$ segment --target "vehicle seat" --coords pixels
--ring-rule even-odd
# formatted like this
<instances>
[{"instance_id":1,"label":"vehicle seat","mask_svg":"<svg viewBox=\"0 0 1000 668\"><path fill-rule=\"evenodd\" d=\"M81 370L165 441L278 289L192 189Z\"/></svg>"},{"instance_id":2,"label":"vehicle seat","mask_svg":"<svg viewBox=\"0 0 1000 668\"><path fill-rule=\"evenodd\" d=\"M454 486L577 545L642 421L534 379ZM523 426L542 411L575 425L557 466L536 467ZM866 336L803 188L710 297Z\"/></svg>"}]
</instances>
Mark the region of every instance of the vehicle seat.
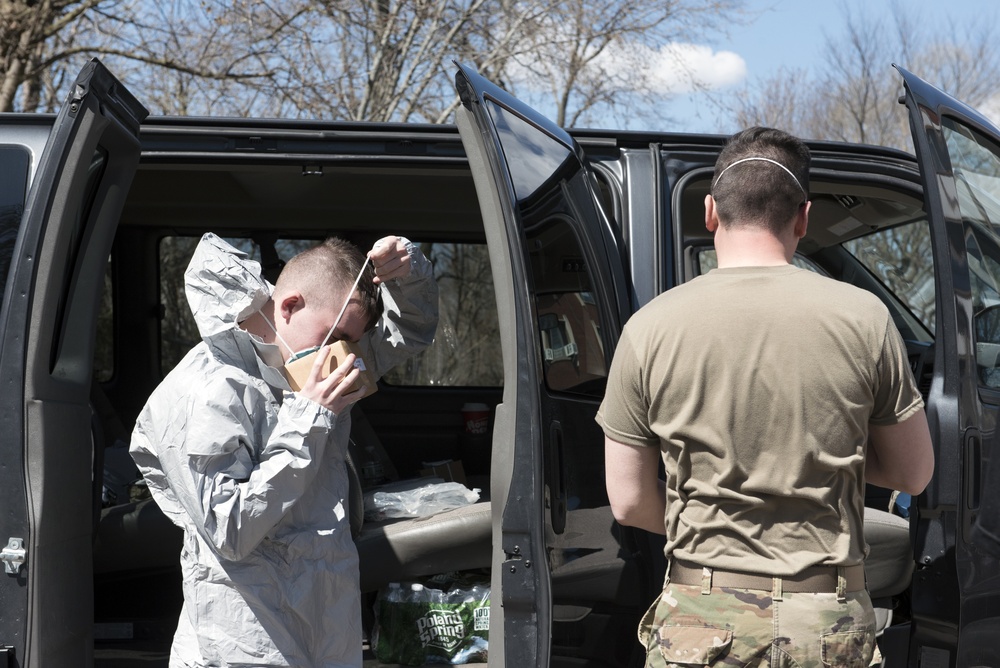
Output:
<instances>
[{"instance_id":1,"label":"vehicle seat","mask_svg":"<svg viewBox=\"0 0 1000 668\"><path fill-rule=\"evenodd\" d=\"M103 508L94 544L94 575L110 574L136 570L170 569L179 567L179 557L183 540L183 532L167 518L151 498Z\"/></svg>"},{"instance_id":2,"label":"vehicle seat","mask_svg":"<svg viewBox=\"0 0 1000 668\"><path fill-rule=\"evenodd\" d=\"M864 511L864 535L870 549L864 564L868 588L872 598L882 598L900 594L909 587L914 569L913 552L910 540L908 520L888 512L866 507Z\"/></svg>"},{"instance_id":3,"label":"vehicle seat","mask_svg":"<svg viewBox=\"0 0 1000 668\"><path fill-rule=\"evenodd\" d=\"M491 505L487 500L426 517L365 523L356 541L359 557L362 592L372 592L384 587L390 582L447 572L487 568L491 565L492 547Z\"/></svg>"},{"instance_id":4,"label":"vehicle seat","mask_svg":"<svg viewBox=\"0 0 1000 668\"><path fill-rule=\"evenodd\" d=\"M911 546L908 520L885 511L864 507L864 537L870 548L865 563L866 581L876 616L876 631L878 635L892 623L893 597L905 591L910 585L914 568L913 551Z\"/></svg>"},{"instance_id":5,"label":"vehicle seat","mask_svg":"<svg viewBox=\"0 0 1000 668\"><path fill-rule=\"evenodd\" d=\"M353 534L358 551L362 593L376 591L392 582L446 572L486 568L492 564L492 530L491 507L488 496L473 504L425 517L367 521L363 517L363 472L366 466L375 465L379 470L379 477L387 481L397 481L399 476L376 434L360 407L356 404L352 410L352 429L348 452L348 470L351 481L349 508Z\"/></svg>"}]
</instances>

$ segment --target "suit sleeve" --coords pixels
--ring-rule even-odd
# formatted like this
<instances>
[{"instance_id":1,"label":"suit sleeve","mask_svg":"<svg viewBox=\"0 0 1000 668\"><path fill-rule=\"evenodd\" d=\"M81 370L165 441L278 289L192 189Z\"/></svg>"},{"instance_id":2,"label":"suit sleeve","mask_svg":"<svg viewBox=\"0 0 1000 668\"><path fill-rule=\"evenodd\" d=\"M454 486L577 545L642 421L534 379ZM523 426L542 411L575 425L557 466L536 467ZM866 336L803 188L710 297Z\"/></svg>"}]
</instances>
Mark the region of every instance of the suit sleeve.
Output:
<instances>
[{"instance_id":1,"label":"suit sleeve","mask_svg":"<svg viewBox=\"0 0 1000 668\"><path fill-rule=\"evenodd\" d=\"M411 273L404 278L389 281L380 285L384 307L383 314L376 327L359 342L367 360L373 366L376 377L380 377L393 368L432 343L437 328L439 308L438 299L438 287L433 274L433 266L416 245L405 239L411 263Z\"/></svg>"},{"instance_id":2,"label":"suit sleeve","mask_svg":"<svg viewBox=\"0 0 1000 668\"><path fill-rule=\"evenodd\" d=\"M238 561L250 554L307 489L316 472L315 462L320 460L336 417L330 411L306 399L287 394L267 442L261 442L267 416L266 407L257 404L267 400L253 389L241 385L238 379L226 377L208 381L196 391L188 392L163 403L155 403L155 394L137 422L130 449L158 504L178 525L192 526L222 559Z\"/></svg>"}]
</instances>

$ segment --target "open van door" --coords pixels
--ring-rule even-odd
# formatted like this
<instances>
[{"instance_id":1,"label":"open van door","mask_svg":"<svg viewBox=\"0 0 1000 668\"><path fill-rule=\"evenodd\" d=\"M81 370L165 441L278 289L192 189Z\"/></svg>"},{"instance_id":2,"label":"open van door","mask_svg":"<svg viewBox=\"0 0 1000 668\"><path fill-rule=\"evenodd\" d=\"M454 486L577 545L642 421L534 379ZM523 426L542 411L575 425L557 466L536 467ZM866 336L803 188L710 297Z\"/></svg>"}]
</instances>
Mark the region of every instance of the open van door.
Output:
<instances>
[{"instance_id":1,"label":"open van door","mask_svg":"<svg viewBox=\"0 0 1000 668\"><path fill-rule=\"evenodd\" d=\"M961 666L1000 666L1000 529L1000 456L995 431L1000 407L1000 200L1000 130L986 118L903 69L898 68L903 77L913 139L922 174L926 208L931 225L938 285L934 375L928 402L928 416L935 445L936 469L932 482L918 501L915 529L916 570L913 585L910 665Z\"/></svg>"},{"instance_id":2,"label":"open van door","mask_svg":"<svg viewBox=\"0 0 1000 668\"><path fill-rule=\"evenodd\" d=\"M462 103L456 118L477 189L494 274L504 368L503 399L495 414L491 490L494 542L490 651L490 666L628 666L642 663L633 635L644 608L662 584L652 580L631 532L614 524L604 483L603 434L594 420L604 389L613 350L632 307L619 234L599 204L598 183L585 162L583 151L567 133L467 67L459 66L455 81Z\"/></svg>"},{"instance_id":3,"label":"open van door","mask_svg":"<svg viewBox=\"0 0 1000 668\"><path fill-rule=\"evenodd\" d=\"M93 641L92 503L101 483L91 438L90 386L98 307L117 221L139 158L138 127L148 111L95 59L83 68L57 118L35 169L16 236L0 310L0 498L0 537L5 571L0 580L0 644L11 666L82 666L91 664Z\"/></svg>"}]
</instances>

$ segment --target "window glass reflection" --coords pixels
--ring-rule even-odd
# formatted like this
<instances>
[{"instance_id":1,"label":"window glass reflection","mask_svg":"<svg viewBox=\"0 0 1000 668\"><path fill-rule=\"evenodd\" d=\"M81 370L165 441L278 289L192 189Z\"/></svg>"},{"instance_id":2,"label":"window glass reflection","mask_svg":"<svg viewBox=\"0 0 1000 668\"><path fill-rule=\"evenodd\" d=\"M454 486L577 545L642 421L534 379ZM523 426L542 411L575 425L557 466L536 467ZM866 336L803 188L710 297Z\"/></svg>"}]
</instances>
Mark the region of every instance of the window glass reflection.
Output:
<instances>
[{"instance_id":1,"label":"window glass reflection","mask_svg":"<svg viewBox=\"0 0 1000 668\"><path fill-rule=\"evenodd\" d=\"M529 198L570 158L571 150L562 143L528 123L516 115L491 101L487 100L485 104L500 140L516 197L520 202Z\"/></svg>"},{"instance_id":2,"label":"window glass reflection","mask_svg":"<svg viewBox=\"0 0 1000 668\"><path fill-rule=\"evenodd\" d=\"M30 154L21 147L0 146L0 174L5 175L0 181L0 299L1 301L6 282L14 247L21 221L27 189L28 173L30 165Z\"/></svg>"},{"instance_id":3,"label":"window glass reflection","mask_svg":"<svg viewBox=\"0 0 1000 668\"><path fill-rule=\"evenodd\" d=\"M944 118L942 131L948 150L956 185L960 212L967 227L966 241L974 317L974 328L976 339L976 357L979 380L982 385L996 389L1000 388L1000 234L996 231L1000 220L1000 151L991 141L972 129L951 119Z\"/></svg>"}]
</instances>

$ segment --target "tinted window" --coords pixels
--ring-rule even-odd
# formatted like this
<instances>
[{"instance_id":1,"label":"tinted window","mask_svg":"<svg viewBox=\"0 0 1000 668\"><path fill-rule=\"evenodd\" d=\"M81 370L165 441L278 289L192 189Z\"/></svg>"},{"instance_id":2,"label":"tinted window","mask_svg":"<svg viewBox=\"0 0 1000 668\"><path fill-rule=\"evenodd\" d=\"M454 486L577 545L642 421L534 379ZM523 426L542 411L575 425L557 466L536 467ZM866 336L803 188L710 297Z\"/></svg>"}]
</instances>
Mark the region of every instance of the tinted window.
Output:
<instances>
[{"instance_id":1,"label":"tinted window","mask_svg":"<svg viewBox=\"0 0 1000 668\"><path fill-rule=\"evenodd\" d=\"M503 381L502 359L494 287L488 252L485 244L434 243L420 245L423 252L432 262L439 289L440 318L434 342L426 349L385 375L384 380L389 383L403 385L466 386L501 386Z\"/></svg>"},{"instance_id":2,"label":"tinted window","mask_svg":"<svg viewBox=\"0 0 1000 668\"><path fill-rule=\"evenodd\" d=\"M593 295L593 289L579 243L569 222L561 217L553 217L543 224L532 226L528 233L536 314L540 333L545 384L550 390L602 396L608 367L600 324L600 313Z\"/></svg>"},{"instance_id":3,"label":"tinted window","mask_svg":"<svg viewBox=\"0 0 1000 668\"><path fill-rule=\"evenodd\" d=\"M600 311L593 296L594 289L584 249L576 232L581 223L575 219L582 214L573 202L573 197L591 197L591 193L579 188L588 177L582 174L570 148L561 140L500 105L488 102L487 107L499 137L520 211L530 262L530 283L538 325L545 384L549 390L602 397L607 370Z\"/></svg>"},{"instance_id":4,"label":"tinted window","mask_svg":"<svg viewBox=\"0 0 1000 668\"><path fill-rule=\"evenodd\" d=\"M492 275L486 246L482 244L436 243L420 245L425 255L432 261L440 292L440 323L433 345L384 376L386 382L403 385L450 386L500 386L502 382L502 360ZM165 237L160 244L160 297L163 315L160 327L161 349L161 373L168 373L192 347L201 340L186 299L183 274L201 237ZM317 240L279 239L274 245L280 260L285 261L315 244ZM256 244L248 238L225 238L227 242L248 254L251 259L261 262L261 253Z\"/></svg>"},{"instance_id":5,"label":"tinted window","mask_svg":"<svg viewBox=\"0 0 1000 668\"><path fill-rule=\"evenodd\" d=\"M30 163L30 153L22 146L0 146L0 185L0 300L1 300L8 276L11 259L23 212L27 188Z\"/></svg>"},{"instance_id":6,"label":"tinted window","mask_svg":"<svg viewBox=\"0 0 1000 668\"><path fill-rule=\"evenodd\" d=\"M526 200L539 191L570 157L570 148L541 131L515 114L492 102L488 102L487 107L505 152L504 157L508 165L515 194L518 200Z\"/></svg>"},{"instance_id":7,"label":"tinted window","mask_svg":"<svg viewBox=\"0 0 1000 668\"><path fill-rule=\"evenodd\" d=\"M894 295L905 308L905 314L909 320L916 318L922 327L914 327L912 322L900 331L918 331L922 329L933 334L935 327L935 305L936 285L929 224L925 219L914 222L882 230L842 243L843 248L852 255Z\"/></svg>"},{"instance_id":8,"label":"tinted window","mask_svg":"<svg viewBox=\"0 0 1000 668\"><path fill-rule=\"evenodd\" d=\"M994 143L975 131L953 120L944 118L942 124L957 189L959 207L966 226L966 244L972 294L978 375L980 383L991 388L1000 388L1000 238L996 227L1000 222L1000 150Z\"/></svg>"}]
</instances>

